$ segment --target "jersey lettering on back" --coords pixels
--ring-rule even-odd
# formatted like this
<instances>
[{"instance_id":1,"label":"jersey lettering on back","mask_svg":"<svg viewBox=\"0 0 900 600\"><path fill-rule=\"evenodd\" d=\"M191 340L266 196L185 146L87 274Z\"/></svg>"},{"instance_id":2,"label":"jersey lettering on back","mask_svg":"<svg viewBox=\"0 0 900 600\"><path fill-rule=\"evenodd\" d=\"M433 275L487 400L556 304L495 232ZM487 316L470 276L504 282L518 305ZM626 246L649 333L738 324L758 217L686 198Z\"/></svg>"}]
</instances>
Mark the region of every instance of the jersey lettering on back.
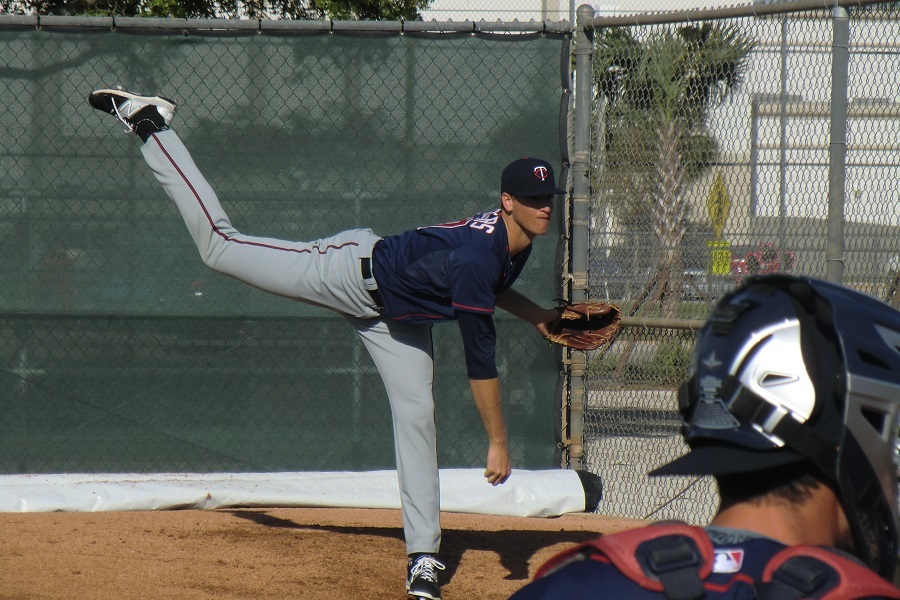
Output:
<instances>
[{"instance_id":1,"label":"jersey lettering on back","mask_svg":"<svg viewBox=\"0 0 900 600\"><path fill-rule=\"evenodd\" d=\"M466 219L454 222L427 226L418 228L419 231L426 229L437 228L445 228L470 227L474 229L485 231L488 234L492 234L499 219L499 210L495 210L487 213L483 213Z\"/></svg>"},{"instance_id":2,"label":"jersey lettering on back","mask_svg":"<svg viewBox=\"0 0 900 600\"><path fill-rule=\"evenodd\" d=\"M496 209L458 221L426 226L382 239L373 252L374 274L387 317L413 324L453 320L457 311L491 315L494 311L497 294L513 284L521 272L530 254L530 247L513 257L509 257L507 231L500 210Z\"/></svg>"}]
</instances>

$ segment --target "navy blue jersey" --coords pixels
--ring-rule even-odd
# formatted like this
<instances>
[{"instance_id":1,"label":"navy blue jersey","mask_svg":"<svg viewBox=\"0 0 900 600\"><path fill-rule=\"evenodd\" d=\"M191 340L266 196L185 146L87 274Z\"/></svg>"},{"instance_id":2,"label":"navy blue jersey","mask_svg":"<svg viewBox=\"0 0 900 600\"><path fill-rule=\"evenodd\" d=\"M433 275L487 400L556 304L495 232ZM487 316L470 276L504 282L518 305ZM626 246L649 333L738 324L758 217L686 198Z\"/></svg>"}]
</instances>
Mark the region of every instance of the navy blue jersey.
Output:
<instances>
[{"instance_id":1,"label":"navy blue jersey","mask_svg":"<svg viewBox=\"0 0 900 600\"><path fill-rule=\"evenodd\" d=\"M374 273L386 317L409 323L431 323L456 319L459 312L490 315L494 312L497 294L514 284L530 255L530 246L513 257L509 255L507 232L500 210L496 209L461 221L424 227L387 237L379 242L373 254Z\"/></svg>"},{"instance_id":2,"label":"navy blue jersey","mask_svg":"<svg viewBox=\"0 0 900 600\"><path fill-rule=\"evenodd\" d=\"M511 258L509 252L507 230L498 208L460 221L424 227L382 239L373 250L374 277L377 282L385 316L407 323L423 324L452 320L458 321L463 341L468 376L472 379L489 379L497 377L495 354L496 336L492 318L498 294L512 285L520 274L531 252L530 246Z\"/></svg>"}]
</instances>

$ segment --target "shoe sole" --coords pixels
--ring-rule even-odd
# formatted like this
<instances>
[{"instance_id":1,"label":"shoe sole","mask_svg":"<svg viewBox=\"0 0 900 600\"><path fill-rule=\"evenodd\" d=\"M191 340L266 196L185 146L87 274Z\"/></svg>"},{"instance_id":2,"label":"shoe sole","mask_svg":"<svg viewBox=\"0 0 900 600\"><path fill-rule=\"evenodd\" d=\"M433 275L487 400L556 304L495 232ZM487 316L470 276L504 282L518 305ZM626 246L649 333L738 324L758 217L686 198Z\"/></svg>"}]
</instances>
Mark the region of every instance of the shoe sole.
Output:
<instances>
[{"instance_id":1,"label":"shoe sole","mask_svg":"<svg viewBox=\"0 0 900 600\"><path fill-rule=\"evenodd\" d=\"M176 101L160 96L143 96L122 90L106 89L99 89L91 93L88 98L90 105L96 109L111 114L115 114L112 99L113 97L136 101L147 105L151 105L166 109L174 113L177 107Z\"/></svg>"},{"instance_id":2,"label":"shoe sole","mask_svg":"<svg viewBox=\"0 0 900 600\"><path fill-rule=\"evenodd\" d=\"M407 600L441 600L441 596L434 596L430 594L425 593L421 593L411 592L410 589L409 583L406 584Z\"/></svg>"},{"instance_id":3,"label":"shoe sole","mask_svg":"<svg viewBox=\"0 0 900 600\"><path fill-rule=\"evenodd\" d=\"M427 593L411 592L409 583L408 581L406 585L407 597L408 600L441 600L441 595L435 596Z\"/></svg>"}]
</instances>

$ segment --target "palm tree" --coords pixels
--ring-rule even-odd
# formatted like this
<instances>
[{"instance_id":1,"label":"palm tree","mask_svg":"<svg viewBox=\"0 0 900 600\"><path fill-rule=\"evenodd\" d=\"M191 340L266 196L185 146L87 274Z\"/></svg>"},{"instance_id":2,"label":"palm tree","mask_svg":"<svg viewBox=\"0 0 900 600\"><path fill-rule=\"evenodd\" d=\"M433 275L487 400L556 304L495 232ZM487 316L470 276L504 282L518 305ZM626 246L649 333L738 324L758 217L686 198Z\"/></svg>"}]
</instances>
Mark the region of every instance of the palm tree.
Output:
<instances>
[{"instance_id":1,"label":"palm tree","mask_svg":"<svg viewBox=\"0 0 900 600\"><path fill-rule=\"evenodd\" d=\"M683 274L681 249L687 226L687 202L683 192L686 184L702 175L716 158L717 144L707 131L707 120L710 109L725 100L738 84L753 44L734 27L715 24L691 24L678 27L651 31L639 39L631 29L619 28L606 30L597 36L594 49L595 119L596 128L592 185L598 202L605 203L621 223L651 223L659 248L655 271L631 313L648 316L657 311L664 318L677 318Z\"/></svg>"}]
</instances>

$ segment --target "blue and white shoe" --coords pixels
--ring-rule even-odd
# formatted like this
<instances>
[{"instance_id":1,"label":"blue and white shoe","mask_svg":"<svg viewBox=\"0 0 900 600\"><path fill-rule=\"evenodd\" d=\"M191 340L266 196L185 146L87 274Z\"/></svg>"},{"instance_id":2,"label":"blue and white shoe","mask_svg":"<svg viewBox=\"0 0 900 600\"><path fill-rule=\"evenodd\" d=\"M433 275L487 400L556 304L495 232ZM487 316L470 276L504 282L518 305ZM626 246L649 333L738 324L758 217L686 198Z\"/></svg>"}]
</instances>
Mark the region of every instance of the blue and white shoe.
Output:
<instances>
[{"instance_id":1,"label":"blue and white shoe","mask_svg":"<svg viewBox=\"0 0 900 600\"><path fill-rule=\"evenodd\" d=\"M418 600L440 600L441 596L438 572L446 568L433 554L418 554L410 557L408 564L408 574L406 586L409 599Z\"/></svg>"}]
</instances>

